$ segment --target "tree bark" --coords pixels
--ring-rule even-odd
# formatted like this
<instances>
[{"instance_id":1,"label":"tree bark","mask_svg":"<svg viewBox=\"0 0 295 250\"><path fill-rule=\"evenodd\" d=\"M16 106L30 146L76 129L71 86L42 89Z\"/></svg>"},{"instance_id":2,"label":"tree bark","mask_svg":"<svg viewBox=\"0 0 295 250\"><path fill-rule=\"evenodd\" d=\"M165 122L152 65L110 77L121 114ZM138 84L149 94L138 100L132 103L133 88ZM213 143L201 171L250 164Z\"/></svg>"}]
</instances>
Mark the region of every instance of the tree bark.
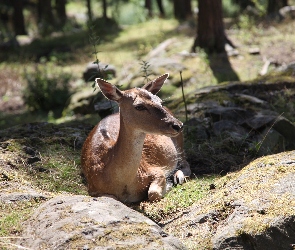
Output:
<instances>
[{"instance_id":1,"label":"tree bark","mask_svg":"<svg viewBox=\"0 0 295 250\"><path fill-rule=\"evenodd\" d=\"M27 34L25 28L25 24L23 12L23 1L21 0L12 0L13 12L13 25L15 33L15 35L25 35Z\"/></svg>"},{"instance_id":2,"label":"tree bark","mask_svg":"<svg viewBox=\"0 0 295 250\"><path fill-rule=\"evenodd\" d=\"M148 11L148 16L151 17L153 16L152 4L152 0L145 0L145 7Z\"/></svg>"},{"instance_id":3,"label":"tree bark","mask_svg":"<svg viewBox=\"0 0 295 250\"><path fill-rule=\"evenodd\" d=\"M189 18L192 14L191 0L173 0L174 8L174 15L176 19L181 20L185 20Z\"/></svg>"},{"instance_id":4,"label":"tree bark","mask_svg":"<svg viewBox=\"0 0 295 250\"><path fill-rule=\"evenodd\" d=\"M60 24L60 25L62 28L65 24L67 19L66 12L66 4L67 0L55 0L55 5L56 11Z\"/></svg>"},{"instance_id":5,"label":"tree bark","mask_svg":"<svg viewBox=\"0 0 295 250\"><path fill-rule=\"evenodd\" d=\"M222 10L222 0L198 0L199 10L197 35L192 49L194 52L197 45L202 48L208 53L218 53L225 52L225 44L228 43L234 47L232 43L227 39L224 29Z\"/></svg>"},{"instance_id":6,"label":"tree bark","mask_svg":"<svg viewBox=\"0 0 295 250\"><path fill-rule=\"evenodd\" d=\"M161 17L165 17L165 11L163 5L162 0L157 0L157 3L160 14Z\"/></svg>"},{"instance_id":7,"label":"tree bark","mask_svg":"<svg viewBox=\"0 0 295 250\"><path fill-rule=\"evenodd\" d=\"M55 21L54 19L52 5L51 0L39 0L38 3L38 18L39 22L45 22L45 25L49 25L54 26Z\"/></svg>"},{"instance_id":8,"label":"tree bark","mask_svg":"<svg viewBox=\"0 0 295 250\"><path fill-rule=\"evenodd\" d=\"M268 15L278 12L280 8L281 8L288 5L288 0L268 0L267 11L267 13Z\"/></svg>"},{"instance_id":9,"label":"tree bark","mask_svg":"<svg viewBox=\"0 0 295 250\"><path fill-rule=\"evenodd\" d=\"M103 10L103 19L106 20L107 20L107 0L102 0Z\"/></svg>"},{"instance_id":10,"label":"tree bark","mask_svg":"<svg viewBox=\"0 0 295 250\"><path fill-rule=\"evenodd\" d=\"M243 10L247 8L249 6L255 6L255 2L254 4L253 0L234 0L233 2L240 6L241 10Z\"/></svg>"},{"instance_id":11,"label":"tree bark","mask_svg":"<svg viewBox=\"0 0 295 250\"><path fill-rule=\"evenodd\" d=\"M88 21L90 23L92 23L92 11L91 0L86 0L87 7Z\"/></svg>"}]
</instances>

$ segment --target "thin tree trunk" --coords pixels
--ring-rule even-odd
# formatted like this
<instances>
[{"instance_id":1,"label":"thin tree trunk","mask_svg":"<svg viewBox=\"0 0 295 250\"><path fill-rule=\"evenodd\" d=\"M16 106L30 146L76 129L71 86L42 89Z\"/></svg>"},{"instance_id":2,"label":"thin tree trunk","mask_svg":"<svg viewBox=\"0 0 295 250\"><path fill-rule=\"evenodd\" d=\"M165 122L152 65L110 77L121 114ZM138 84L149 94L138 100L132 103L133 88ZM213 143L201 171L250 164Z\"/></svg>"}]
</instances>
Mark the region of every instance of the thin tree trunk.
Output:
<instances>
[{"instance_id":1,"label":"thin tree trunk","mask_svg":"<svg viewBox=\"0 0 295 250\"><path fill-rule=\"evenodd\" d=\"M92 23L92 13L91 0L86 0L87 7L88 21L88 22Z\"/></svg>"},{"instance_id":2,"label":"thin tree trunk","mask_svg":"<svg viewBox=\"0 0 295 250\"><path fill-rule=\"evenodd\" d=\"M151 17L153 16L152 4L152 0L145 0L145 7L148 11L148 16Z\"/></svg>"},{"instance_id":3,"label":"thin tree trunk","mask_svg":"<svg viewBox=\"0 0 295 250\"><path fill-rule=\"evenodd\" d=\"M156 1L157 3L160 14L161 17L165 17L165 11L163 5L162 0L158 0Z\"/></svg>"},{"instance_id":4,"label":"thin tree trunk","mask_svg":"<svg viewBox=\"0 0 295 250\"><path fill-rule=\"evenodd\" d=\"M13 10L13 25L14 27L15 35L25 35L27 34L25 28L25 24L23 12L23 1L21 0L12 0Z\"/></svg>"},{"instance_id":5,"label":"thin tree trunk","mask_svg":"<svg viewBox=\"0 0 295 250\"><path fill-rule=\"evenodd\" d=\"M42 22L46 23L44 24L50 26L54 26L55 22L53 14L53 12L51 0L39 0L38 3L38 19L39 23Z\"/></svg>"},{"instance_id":6,"label":"thin tree trunk","mask_svg":"<svg viewBox=\"0 0 295 250\"><path fill-rule=\"evenodd\" d=\"M106 20L107 20L107 0L102 0L103 8L103 19Z\"/></svg>"},{"instance_id":7,"label":"thin tree trunk","mask_svg":"<svg viewBox=\"0 0 295 250\"><path fill-rule=\"evenodd\" d=\"M60 24L60 25L62 28L65 24L67 19L66 12L66 4L67 0L55 0L55 5L56 11Z\"/></svg>"}]
</instances>

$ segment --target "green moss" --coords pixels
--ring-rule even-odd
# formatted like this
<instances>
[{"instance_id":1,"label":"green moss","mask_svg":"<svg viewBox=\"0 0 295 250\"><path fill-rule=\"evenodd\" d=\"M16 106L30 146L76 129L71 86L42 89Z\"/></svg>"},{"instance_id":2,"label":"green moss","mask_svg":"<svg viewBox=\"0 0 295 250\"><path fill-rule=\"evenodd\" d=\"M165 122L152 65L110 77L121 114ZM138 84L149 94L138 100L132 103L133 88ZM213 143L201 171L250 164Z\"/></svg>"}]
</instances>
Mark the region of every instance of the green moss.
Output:
<instances>
[{"instance_id":1,"label":"green moss","mask_svg":"<svg viewBox=\"0 0 295 250\"><path fill-rule=\"evenodd\" d=\"M171 191L160 201L156 203L149 203L143 202L140 206L140 211L144 212L146 215L154 220L159 221L164 218L174 214L181 211L190 206L197 201L205 197L208 193L209 187L218 176L209 176L205 177L198 179L198 178L191 180L187 182L182 185L179 185L171 189Z\"/></svg>"},{"instance_id":2,"label":"green moss","mask_svg":"<svg viewBox=\"0 0 295 250\"><path fill-rule=\"evenodd\" d=\"M41 200L32 200L28 201L23 201L7 203L0 203L1 216L0 217L0 248L3 249L2 244L4 246L11 243L15 241L20 234L23 229L22 226L22 222L28 219L33 212L35 208L37 208L40 204ZM8 236L11 237L4 238Z\"/></svg>"},{"instance_id":3,"label":"green moss","mask_svg":"<svg viewBox=\"0 0 295 250\"><path fill-rule=\"evenodd\" d=\"M27 128L20 126L6 131L2 131L5 136L9 134L16 139L10 139L1 143L4 149L0 156L4 163L14 167L15 170L9 172L9 179L18 182L24 181L29 182L33 185L45 191L59 192L63 191L78 194L86 194L86 188L82 181L80 165L80 149L75 149L75 141L80 131L74 128L67 128L62 125L45 124L47 125L38 124L35 129L31 131ZM82 132L84 137L86 135ZM5 172L3 168L3 174Z\"/></svg>"},{"instance_id":4,"label":"green moss","mask_svg":"<svg viewBox=\"0 0 295 250\"><path fill-rule=\"evenodd\" d=\"M284 157L282 152L281 158L276 155L273 155L260 158L254 161L242 170L237 173L234 173L222 178L216 182L217 192L210 196L210 200L203 200L201 203L203 208L200 214L214 210L223 213L224 209L224 204L233 200L240 201L242 200L245 205L250 207L253 200L258 199L263 196L267 201L266 215L261 215L255 211L251 212L251 216L248 217L241 231L249 233L257 233L266 228L265 221L270 221L277 216L286 215L295 215L295 202L288 193L280 194L275 194L272 190L279 180L292 173L295 173L295 166L281 165L279 162ZM239 187L233 190L232 186ZM210 206L204 205L208 202Z\"/></svg>"}]
</instances>

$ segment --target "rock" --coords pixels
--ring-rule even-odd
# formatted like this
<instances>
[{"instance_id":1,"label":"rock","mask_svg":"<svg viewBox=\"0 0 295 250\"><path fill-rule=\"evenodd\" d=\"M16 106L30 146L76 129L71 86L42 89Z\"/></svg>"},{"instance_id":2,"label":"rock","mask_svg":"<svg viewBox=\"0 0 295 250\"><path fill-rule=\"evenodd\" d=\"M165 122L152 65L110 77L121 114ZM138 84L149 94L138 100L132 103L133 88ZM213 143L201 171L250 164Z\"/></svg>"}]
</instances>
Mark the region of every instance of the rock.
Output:
<instances>
[{"instance_id":1,"label":"rock","mask_svg":"<svg viewBox=\"0 0 295 250\"><path fill-rule=\"evenodd\" d=\"M269 127L266 127L262 133L260 135L257 140L257 142L259 146L258 152L257 152L259 156L270 154L272 154L272 152L281 152L285 151L286 147L286 141L284 137L279 133L275 130Z\"/></svg>"},{"instance_id":2,"label":"rock","mask_svg":"<svg viewBox=\"0 0 295 250\"><path fill-rule=\"evenodd\" d=\"M180 60L176 58L154 57L149 60L150 68L149 68L155 75L159 75L163 74L163 70L165 72L178 72L183 71L187 68L181 62Z\"/></svg>"},{"instance_id":3,"label":"rock","mask_svg":"<svg viewBox=\"0 0 295 250\"><path fill-rule=\"evenodd\" d=\"M219 121L223 119L224 120L230 120L234 122L238 122L242 121L251 115L251 111L246 111L248 110L238 107L228 107L218 106L218 107L210 109L209 109L205 112L205 116L207 117L211 117L213 122Z\"/></svg>"},{"instance_id":4,"label":"rock","mask_svg":"<svg viewBox=\"0 0 295 250\"><path fill-rule=\"evenodd\" d=\"M273 127L276 130L286 138L286 141L289 141L295 143L295 125L283 116L280 116L275 119Z\"/></svg>"},{"instance_id":5,"label":"rock","mask_svg":"<svg viewBox=\"0 0 295 250\"><path fill-rule=\"evenodd\" d=\"M295 61L291 62L289 64L278 67L276 70L280 72L284 73L288 72L293 73L295 72Z\"/></svg>"},{"instance_id":6,"label":"rock","mask_svg":"<svg viewBox=\"0 0 295 250\"><path fill-rule=\"evenodd\" d=\"M94 108L97 113L98 113L101 118L103 118L111 114L119 112L119 107L117 102L109 100L103 100L105 101L98 102L94 104Z\"/></svg>"},{"instance_id":7,"label":"rock","mask_svg":"<svg viewBox=\"0 0 295 250\"><path fill-rule=\"evenodd\" d=\"M295 150L274 155L259 158L237 173L233 173L222 178L215 183L215 187L206 198L197 202L190 208L186 211L185 215L167 224L164 228L167 232L174 232L174 235L180 237L188 232L192 235L186 239L187 244L193 249L212 249L219 250L224 249L271 250L284 249L289 250L295 242L295 172Z\"/></svg>"},{"instance_id":8,"label":"rock","mask_svg":"<svg viewBox=\"0 0 295 250\"><path fill-rule=\"evenodd\" d=\"M86 196L57 196L40 206L31 217L24 225L24 231L22 237L18 242L21 246L32 249L130 249L185 249L184 245L177 239L168 235L155 223L143 215L129 208L120 202L112 198L102 197L94 198Z\"/></svg>"},{"instance_id":9,"label":"rock","mask_svg":"<svg viewBox=\"0 0 295 250\"><path fill-rule=\"evenodd\" d=\"M84 72L83 73L83 78L85 82L92 81L94 81L97 77L99 78L108 79L108 76L115 77L116 77L116 70L115 66L108 64L107 64L100 62L97 64L91 62L91 63L88 64Z\"/></svg>"},{"instance_id":10,"label":"rock","mask_svg":"<svg viewBox=\"0 0 295 250\"><path fill-rule=\"evenodd\" d=\"M177 42L177 39L175 38L172 38L168 39L159 44L159 45L148 53L147 58L150 59L155 57L164 56L168 49L172 44Z\"/></svg>"},{"instance_id":11,"label":"rock","mask_svg":"<svg viewBox=\"0 0 295 250\"><path fill-rule=\"evenodd\" d=\"M260 49L257 47L251 47L253 48L249 48L248 52L250 53L248 54L255 55L261 54L260 53Z\"/></svg>"},{"instance_id":12,"label":"rock","mask_svg":"<svg viewBox=\"0 0 295 250\"><path fill-rule=\"evenodd\" d=\"M68 111L72 111L76 114L91 114L95 112L94 105L94 100L99 100L103 99L103 98L102 94L97 91L94 91L94 89L89 87L90 88L85 88L81 90L80 90L71 96L69 104L67 108Z\"/></svg>"},{"instance_id":13,"label":"rock","mask_svg":"<svg viewBox=\"0 0 295 250\"><path fill-rule=\"evenodd\" d=\"M12 193L1 193L0 196L0 203L4 202L17 202L35 200L44 200L48 199L48 196L34 192L27 193L25 192L22 193L18 192L14 192Z\"/></svg>"},{"instance_id":14,"label":"rock","mask_svg":"<svg viewBox=\"0 0 295 250\"><path fill-rule=\"evenodd\" d=\"M208 131L209 125L210 124L206 123L206 120L196 119L198 118L194 118L192 119L191 119L184 124L186 130L185 131L191 138L189 139L192 139L196 141L203 141L209 139L209 135Z\"/></svg>"},{"instance_id":15,"label":"rock","mask_svg":"<svg viewBox=\"0 0 295 250\"><path fill-rule=\"evenodd\" d=\"M253 116L248 119L247 119L242 123L248 126L252 129L257 130L263 127L269 126L267 125L273 126L274 124L275 119L278 117L278 114L274 112L258 112L258 113L253 115Z\"/></svg>"},{"instance_id":16,"label":"rock","mask_svg":"<svg viewBox=\"0 0 295 250\"><path fill-rule=\"evenodd\" d=\"M253 103L254 104L258 104L262 105L266 103L266 102L260 99L253 96L242 94L235 94L237 95L234 95L238 97L240 101L244 101Z\"/></svg>"},{"instance_id":17,"label":"rock","mask_svg":"<svg viewBox=\"0 0 295 250\"><path fill-rule=\"evenodd\" d=\"M288 18L288 17L294 19L295 17L295 6L285 6L280 9L279 10L279 14L281 19Z\"/></svg>"},{"instance_id":18,"label":"rock","mask_svg":"<svg viewBox=\"0 0 295 250\"><path fill-rule=\"evenodd\" d=\"M231 121L227 120L220 120L222 121L215 122L213 125L213 131L216 136L220 136L222 133L227 132L233 137L237 137L241 139L244 139L246 134L249 132L244 128Z\"/></svg>"}]
</instances>

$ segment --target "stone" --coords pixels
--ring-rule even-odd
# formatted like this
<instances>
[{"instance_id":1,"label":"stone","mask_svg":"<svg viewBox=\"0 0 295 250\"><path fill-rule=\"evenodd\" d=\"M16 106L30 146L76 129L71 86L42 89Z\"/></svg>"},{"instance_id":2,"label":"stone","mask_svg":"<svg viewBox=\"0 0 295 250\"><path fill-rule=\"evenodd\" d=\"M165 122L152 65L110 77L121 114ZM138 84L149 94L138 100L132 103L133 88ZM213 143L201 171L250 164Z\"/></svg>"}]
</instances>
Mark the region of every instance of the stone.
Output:
<instances>
[{"instance_id":1,"label":"stone","mask_svg":"<svg viewBox=\"0 0 295 250\"><path fill-rule=\"evenodd\" d=\"M265 101L253 96L244 94L235 94L237 95L234 95L238 97L240 101L250 102L254 104L258 104L262 105L266 103Z\"/></svg>"},{"instance_id":2,"label":"stone","mask_svg":"<svg viewBox=\"0 0 295 250\"><path fill-rule=\"evenodd\" d=\"M18 192L14 192L12 193L2 193L0 196L0 203L5 202L3 203L17 202L35 200L44 200L48 199L48 196L34 192L22 192L24 193Z\"/></svg>"},{"instance_id":3,"label":"stone","mask_svg":"<svg viewBox=\"0 0 295 250\"><path fill-rule=\"evenodd\" d=\"M275 113L271 114L267 114L260 112L258 112L258 113L246 120L245 120L244 124L246 125L252 129L257 130L263 127L265 127L269 125L272 126L274 122L278 115Z\"/></svg>"},{"instance_id":4,"label":"stone","mask_svg":"<svg viewBox=\"0 0 295 250\"><path fill-rule=\"evenodd\" d=\"M95 78L99 78L108 79L109 76L114 77L116 77L116 69L114 65L107 64L100 62L97 64L90 62L86 67L86 68L83 73L83 78L85 82L92 81L96 80L95 79Z\"/></svg>"},{"instance_id":5,"label":"stone","mask_svg":"<svg viewBox=\"0 0 295 250\"><path fill-rule=\"evenodd\" d=\"M92 114L96 111L95 110L94 106L95 100L98 101L103 99L103 97L101 93L96 90L96 92L93 88L89 87L90 88L85 88L73 94L70 98L69 104L66 111L70 111L75 113L76 114Z\"/></svg>"},{"instance_id":6,"label":"stone","mask_svg":"<svg viewBox=\"0 0 295 250\"><path fill-rule=\"evenodd\" d=\"M117 102L109 100L105 100L98 102L94 104L94 108L97 113L98 113L101 118L103 118L114 113L118 113L119 111L119 107Z\"/></svg>"},{"instance_id":7,"label":"stone","mask_svg":"<svg viewBox=\"0 0 295 250\"><path fill-rule=\"evenodd\" d=\"M242 139L243 137L244 139L247 134L248 133L246 129L241 126L240 126L233 122L228 120L220 120L222 121L215 122L213 125L213 131L216 136L220 136L222 133L227 132L230 134L236 135L233 137L239 137Z\"/></svg>"},{"instance_id":8,"label":"stone","mask_svg":"<svg viewBox=\"0 0 295 250\"><path fill-rule=\"evenodd\" d=\"M210 109L209 109L205 112L205 116L207 117L211 117L213 122L219 121L222 120L230 120L234 122L239 122L244 120L251 115L251 112L239 107L228 107L218 106L218 107Z\"/></svg>"},{"instance_id":9,"label":"stone","mask_svg":"<svg viewBox=\"0 0 295 250\"><path fill-rule=\"evenodd\" d=\"M196 203L186 211L185 215L172 221L165 225L164 229L169 233L173 230L174 235L180 237L188 232L192 235L186 239L186 243L193 249L203 249L226 250L230 249L263 250L292 249L295 239L295 151L291 151L258 158L240 171L226 176L216 182L216 188L210 191L209 195Z\"/></svg>"},{"instance_id":10,"label":"stone","mask_svg":"<svg viewBox=\"0 0 295 250\"><path fill-rule=\"evenodd\" d=\"M275 130L269 127L266 127L263 131L258 138L257 143L261 144L260 145L258 152L257 152L260 156L269 154L283 152L286 148L286 139L279 133Z\"/></svg>"},{"instance_id":11,"label":"stone","mask_svg":"<svg viewBox=\"0 0 295 250\"><path fill-rule=\"evenodd\" d=\"M168 235L154 222L138 212L135 211L116 200L108 197L100 197L94 198L87 196L79 196L58 196L46 202L39 207L27 222L23 223L24 231L21 238L17 243L24 247L32 249L86 249L169 249L186 249L184 245L177 239Z\"/></svg>"}]
</instances>

